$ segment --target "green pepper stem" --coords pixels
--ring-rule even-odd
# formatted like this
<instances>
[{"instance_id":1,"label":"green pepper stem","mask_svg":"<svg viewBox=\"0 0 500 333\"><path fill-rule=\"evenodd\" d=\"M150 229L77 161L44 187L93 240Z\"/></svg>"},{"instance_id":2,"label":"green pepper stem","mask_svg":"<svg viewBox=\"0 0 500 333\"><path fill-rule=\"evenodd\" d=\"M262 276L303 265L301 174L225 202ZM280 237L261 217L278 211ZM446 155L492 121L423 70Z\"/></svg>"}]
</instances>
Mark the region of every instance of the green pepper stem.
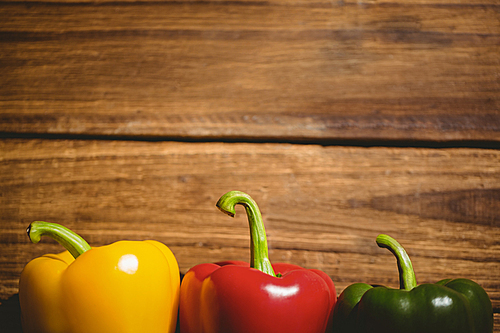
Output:
<instances>
[{"instance_id":1,"label":"green pepper stem","mask_svg":"<svg viewBox=\"0 0 500 333\"><path fill-rule=\"evenodd\" d=\"M269 259L267 240L264 226L261 214L256 202L246 193L238 191L230 191L222 196L219 200L216 205L221 211L232 217L235 215L235 205L240 204L245 207L248 219L250 230L250 245L251 257L250 266L272 276L276 276Z\"/></svg>"},{"instance_id":2,"label":"green pepper stem","mask_svg":"<svg viewBox=\"0 0 500 333\"><path fill-rule=\"evenodd\" d=\"M417 286L416 279L413 267L410 258L405 250L396 240L391 237L387 235L381 234L376 239L378 246L382 248L386 248L392 252L395 256L397 261L400 283L400 289L411 290Z\"/></svg>"},{"instance_id":3,"label":"green pepper stem","mask_svg":"<svg viewBox=\"0 0 500 333\"><path fill-rule=\"evenodd\" d=\"M89 244L80 236L67 228L59 224L40 221L36 221L31 223L27 230L28 236L33 243L39 243L41 236L48 236L54 239L65 248L76 258L91 248Z\"/></svg>"}]
</instances>

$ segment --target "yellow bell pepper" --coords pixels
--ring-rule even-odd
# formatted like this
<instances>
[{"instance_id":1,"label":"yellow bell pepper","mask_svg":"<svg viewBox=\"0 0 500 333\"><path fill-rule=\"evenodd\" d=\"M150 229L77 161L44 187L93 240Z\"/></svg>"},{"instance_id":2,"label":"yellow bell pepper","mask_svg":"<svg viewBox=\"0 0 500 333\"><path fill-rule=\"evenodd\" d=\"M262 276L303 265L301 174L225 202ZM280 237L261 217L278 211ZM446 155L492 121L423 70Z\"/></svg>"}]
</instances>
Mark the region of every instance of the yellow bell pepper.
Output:
<instances>
[{"instance_id":1,"label":"yellow bell pepper","mask_svg":"<svg viewBox=\"0 0 500 333\"><path fill-rule=\"evenodd\" d=\"M173 254L168 247L158 241L121 241L105 246L92 248L77 234L58 224L43 222L33 222L28 229L28 235L33 243L37 243L42 235L48 235L56 240L68 250L59 254L49 254L36 258L28 263L21 274L19 290L23 329L25 333L35 332L40 333L143 333L171 333L175 332L178 310L180 279L178 264Z\"/></svg>"}]
</instances>

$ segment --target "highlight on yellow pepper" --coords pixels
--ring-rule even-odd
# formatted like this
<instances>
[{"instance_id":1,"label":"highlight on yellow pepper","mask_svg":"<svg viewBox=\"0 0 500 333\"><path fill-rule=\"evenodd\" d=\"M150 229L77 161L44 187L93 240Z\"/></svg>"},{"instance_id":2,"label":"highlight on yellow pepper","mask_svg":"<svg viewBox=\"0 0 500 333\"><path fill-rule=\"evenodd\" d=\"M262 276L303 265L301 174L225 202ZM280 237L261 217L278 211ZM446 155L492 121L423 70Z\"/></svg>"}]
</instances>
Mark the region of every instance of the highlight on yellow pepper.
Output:
<instances>
[{"instance_id":1,"label":"highlight on yellow pepper","mask_svg":"<svg viewBox=\"0 0 500 333\"><path fill-rule=\"evenodd\" d=\"M36 244L44 234L52 237L68 250L58 254L47 254L34 259L27 264L21 274L19 290L23 329L24 333L143 333L174 333L176 326L179 300L180 280L178 263L170 249L160 242L151 240L141 241L121 241L108 245L91 248L85 240L75 233L59 224L44 222L33 222L27 229L29 239Z\"/></svg>"}]
</instances>

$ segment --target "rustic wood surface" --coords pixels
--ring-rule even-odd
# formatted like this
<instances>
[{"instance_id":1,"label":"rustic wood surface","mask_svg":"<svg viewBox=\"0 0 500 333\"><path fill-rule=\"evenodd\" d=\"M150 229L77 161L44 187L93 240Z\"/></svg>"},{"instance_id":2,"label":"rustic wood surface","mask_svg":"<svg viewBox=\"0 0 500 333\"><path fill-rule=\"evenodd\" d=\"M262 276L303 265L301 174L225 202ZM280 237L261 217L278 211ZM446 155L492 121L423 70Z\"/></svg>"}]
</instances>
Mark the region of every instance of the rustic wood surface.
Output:
<instances>
[{"instance_id":1,"label":"rustic wood surface","mask_svg":"<svg viewBox=\"0 0 500 333\"><path fill-rule=\"evenodd\" d=\"M26 262L42 254L62 250L56 242L45 239L38 245L30 244L24 230L33 219L59 222L79 232L95 247L123 239L157 239L166 243L177 256L182 273L197 263L228 259L248 260L248 228L242 208L233 220L217 211L214 204L224 192L238 188L252 195L260 205L268 233L271 259L322 269L332 277L339 293L352 282L364 281L397 287L397 268L390 252L377 248L374 237L385 232L398 239L411 255L419 282L433 282L446 277L468 277L483 285L494 303L496 333L500 333L500 11L498 0L319 1L283 0L180 1L122 0L14 0L0 2L0 332L19 333L18 277Z\"/></svg>"},{"instance_id":2,"label":"rustic wood surface","mask_svg":"<svg viewBox=\"0 0 500 333\"><path fill-rule=\"evenodd\" d=\"M500 52L500 24L497 0L441 1L426 0L418 1L297 1L88 1L74 2L42 1L0 2L1 81L0 92L0 131L12 133L41 133L210 139L214 138L280 140L362 140L487 141L500 142L499 56Z\"/></svg>"},{"instance_id":3,"label":"rustic wood surface","mask_svg":"<svg viewBox=\"0 0 500 333\"><path fill-rule=\"evenodd\" d=\"M479 149L438 149L325 147L314 145L146 142L51 140L4 140L1 144L0 178L2 191L0 210L2 231L0 235L0 268L1 294L4 298L16 293L21 270L28 261L44 253L61 251L61 246L48 239L36 245L30 243L25 233L26 226L33 220L47 220L63 224L78 232L95 247L123 239L157 239L168 245L177 257L182 272L199 263L232 259L249 260L249 232L243 208L233 220L217 210L214 203L228 190L243 190L253 196L260 206L268 233L271 261L295 263L306 267L322 269L331 276L340 292L350 283L364 281L398 287L398 275L395 261L390 253L376 246L375 238L380 232L392 235L405 246L413 261L419 283L435 282L443 278L465 277L475 280L486 289L497 312L500 307L500 217L500 151Z\"/></svg>"}]
</instances>

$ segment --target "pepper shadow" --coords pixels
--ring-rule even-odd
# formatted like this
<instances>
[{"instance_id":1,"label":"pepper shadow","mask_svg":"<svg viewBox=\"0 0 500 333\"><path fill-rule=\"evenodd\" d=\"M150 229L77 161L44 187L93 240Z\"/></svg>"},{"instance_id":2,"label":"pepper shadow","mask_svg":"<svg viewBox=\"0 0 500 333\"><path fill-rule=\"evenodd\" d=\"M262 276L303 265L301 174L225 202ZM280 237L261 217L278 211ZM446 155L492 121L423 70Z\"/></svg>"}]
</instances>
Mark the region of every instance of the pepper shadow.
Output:
<instances>
[{"instance_id":1,"label":"pepper shadow","mask_svg":"<svg viewBox=\"0 0 500 333\"><path fill-rule=\"evenodd\" d=\"M0 329L2 333L22 333L21 318L21 313L19 299L19 295L15 294L4 301L2 299L0 306Z\"/></svg>"}]
</instances>

